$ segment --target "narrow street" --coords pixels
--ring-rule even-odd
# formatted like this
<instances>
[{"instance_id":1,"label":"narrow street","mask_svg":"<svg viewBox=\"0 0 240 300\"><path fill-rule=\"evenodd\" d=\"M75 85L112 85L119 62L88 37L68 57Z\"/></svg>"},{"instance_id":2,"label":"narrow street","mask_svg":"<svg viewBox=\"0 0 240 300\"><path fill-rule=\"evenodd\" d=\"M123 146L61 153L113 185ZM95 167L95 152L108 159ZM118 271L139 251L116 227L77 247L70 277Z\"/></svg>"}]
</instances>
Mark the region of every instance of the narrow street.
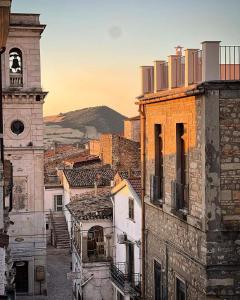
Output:
<instances>
[{"instance_id":1,"label":"narrow street","mask_svg":"<svg viewBox=\"0 0 240 300\"><path fill-rule=\"evenodd\" d=\"M67 280L67 273L70 272L70 266L71 258L70 254L66 252L66 250L52 248L48 248L47 253L47 267L48 265L47 276L48 293L47 297L45 296L18 296L16 300L72 300L72 282L69 280Z\"/></svg>"}]
</instances>

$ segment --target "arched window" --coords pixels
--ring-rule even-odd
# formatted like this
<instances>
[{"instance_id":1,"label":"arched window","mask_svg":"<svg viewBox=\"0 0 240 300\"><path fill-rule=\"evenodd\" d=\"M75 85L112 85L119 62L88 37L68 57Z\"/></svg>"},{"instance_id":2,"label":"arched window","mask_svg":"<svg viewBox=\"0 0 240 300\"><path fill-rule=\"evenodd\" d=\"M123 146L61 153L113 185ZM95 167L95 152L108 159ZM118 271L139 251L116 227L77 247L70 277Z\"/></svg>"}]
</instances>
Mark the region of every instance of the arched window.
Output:
<instances>
[{"instance_id":1,"label":"arched window","mask_svg":"<svg viewBox=\"0 0 240 300\"><path fill-rule=\"evenodd\" d=\"M23 85L23 67L22 54L21 50L17 48L14 48L10 50L9 55L9 62L10 80L10 86L15 87L22 87Z\"/></svg>"},{"instance_id":2,"label":"arched window","mask_svg":"<svg viewBox=\"0 0 240 300\"><path fill-rule=\"evenodd\" d=\"M101 256L105 254L104 243L104 238L103 227L99 226L93 226L88 232L88 245L87 249L88 253L88 256L90 259L95 257L97 256Z\"/></svg>"}]
</instances>

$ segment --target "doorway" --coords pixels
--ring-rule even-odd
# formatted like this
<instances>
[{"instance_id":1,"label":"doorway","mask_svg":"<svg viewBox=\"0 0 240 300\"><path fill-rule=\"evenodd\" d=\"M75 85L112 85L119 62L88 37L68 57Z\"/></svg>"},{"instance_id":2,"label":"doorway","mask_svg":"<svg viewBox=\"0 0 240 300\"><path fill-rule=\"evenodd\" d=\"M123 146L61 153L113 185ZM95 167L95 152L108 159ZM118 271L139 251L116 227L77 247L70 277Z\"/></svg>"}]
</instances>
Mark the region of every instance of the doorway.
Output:
<instances>
[{"instance_id":1,"label":"doorway","mask_svg":"<svg viewBox=\"0 0 240 300\"><path fill-rule=\"evenodd\" d=\"M126 254L127 258L126 262L127 260L127 266L128 280L133 283L134 283L134 244L130 242L127 245L127 252Z\"/></svg>"},{"instance_id":2,"label":"doorway","mask_svg":"<svg viewBox=\"0 0 240 300\"><path fill-rule=\"evenodd\" d=\"M16 271L15 281L16 287L16 292L19 293L28 293L29 289L28 282L28 261L20 261L14 263L14 267Z\"/></svg>"},{"instance_id":3,"label":"doorway","mask_svg":"<svg viewBox=\"0 0 240 300\"><path fill-rule=\"evenodd\" d=\"M63 202L62 195L54 195L54 210L57 212L59 212L63 210Z\"/></svg>"}]
</instances>

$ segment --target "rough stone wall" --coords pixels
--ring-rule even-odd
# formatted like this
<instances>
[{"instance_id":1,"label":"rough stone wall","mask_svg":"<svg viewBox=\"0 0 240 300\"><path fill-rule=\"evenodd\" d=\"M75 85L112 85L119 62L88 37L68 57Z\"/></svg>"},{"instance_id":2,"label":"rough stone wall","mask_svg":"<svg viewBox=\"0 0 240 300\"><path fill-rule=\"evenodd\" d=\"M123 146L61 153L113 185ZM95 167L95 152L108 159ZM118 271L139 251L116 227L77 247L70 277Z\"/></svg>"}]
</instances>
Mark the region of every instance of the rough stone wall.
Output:
<instances>
[{"instance_id":1,"label":"rough stone wall","mask_svg":"<svg viewBox=\"0 0 240 300\"><path fill-rule=\"evenodd\" d=\"M202 192L203 187L202 180L203 175L202 160L202 147L201 143L202 137L202 102L201 98L189 97L181 99L153 104L146 106L146 113L146 194L145 198L146 206L147 252L146 257L146 281L147 299L154 299L154 276L153 271L154 259L158 260L165 271L163 277L163 289L166 294L166 286L168 286L169 299L175 299L175 279L177 275L185 280L187 288L187 299L204 299L205 295L206 281L206 273L204 264L206 263L206 235L202 228L203 216L202 212L203 206L202 201L203 197ZM186 128L186 140L188 152L189 178L189 214L185 222L172 213L171 181L176 179L176 123L184 123ZM155 153L154 140L154 124L161 124L162 128L164 163L164 183L165 195L163 208L157 207L149 202L150 188L150 175L154 175L154 165Z\"/></svg>"},{"instance_id":2,"label":"rough stone wall","mask_svg":"<svg viewBox=\"0 0 240 300\"><path fill-rule=\"evenodd\" d=\"M239 214L240 192L240 168L239 159L240 149L239 145L240 139L240 86L239 82L222 83L222 84L213 84L209 83L206 88L206 95L205 106L210 106L212 113L208 115L209 120L206 119L206 142L206 200L208 221L207 222L208 233L207 240L207 250L208 278L207 290L208 294L224 299L239 299L240 295L240 219Z\"/></svg>"},{"instance_id":3,"label":"rough stone wall","mask_svg":"<svg viewBox=\"0 0 240 300\"><path fill-rule=\"evenodd\" d=\"M154 175L155 170L154 165L155 154L154 141L154 124L162 124L163 151L164 177L164 184L165 196L164 200L165 206L171 208L172 204L171 195L171 181L176 179L176 123L184 123L186 130L186 141L188 152L188 156L189 174L188 178L189 186L189 208L190 214L193 219L195 218L195 223L199 223L202 217L202 165L202 152L201 148L202 130L202 116L201 99L195 99L195 97L190 97L171 101L165 101L160 103L152 104L146 107L146 168L147 172L145 177L146 183L146 195L150 196L150 175Z\"/></svg>"},{"instance_id":4,"label":"rough stone wall","mask_svg":"<svg viewBox=\"0 0 240 300\"><path fill-rule=\"evenodd\" d=\"M140 143L136 142L117 135L107 134L103 134L100 138L101 157L104 164L111 164L114 169L123 170L136 169L140 169Z\"/></svg>"},{"instance_id":5,"label":"rough stone wall","mask_svg":"<svg viewBox=\"0 0 240 300\"><path fill-rule=\"evenodd\" d=\"M139 169L140 169L140 144L137 142L115 135L113 136L112 149L112 162L113 168L120 170Z\"/></svg>"},{"instance_id":6,"label":"rough stone wall","mask_svg":"<svg viewBox=\"0 0 240 300\"><path fill-rule=\"evenodd\" d=\"M204 296L206 284L206 274L204 266L204 262L206 250L205 242L205 235L200 231L176 218L172 217L150 205L146 205L146 212L147 232L146 275L147 299L154 299L154 260L159 262L165 271L163 274L163 290L165 294L168 285L168 291L169 299L175 299L175 277L179 276L185 280L187 288L187 295L188 299L204 299Z\"/></svg>"},{"instance_id":7,"label":"rough stone wall","mask_svg":"<svg viewBox=\"0 0 240 300\"><path fill-rule=\"evenodd\" d=\"M240 98L236 99L232 99L232 95L229 93L229 98L224 99L220 99L220 145L221 153L220 157L221 169L221 201L222 213L223 219L225 224L231 226L235 226L240 229Z\"/></svg>"},{"instance_id":8,"label":"rough stone wall","mask_svg":"<svg viewBox=\"0 0 240 300\"><path fill-rule=\"evenodd\" d=\"M125 120L124 123L124 137L131 140L138 142L140 142L140 117L139 119L135 119Z\"/></svg>"}]
</instances>

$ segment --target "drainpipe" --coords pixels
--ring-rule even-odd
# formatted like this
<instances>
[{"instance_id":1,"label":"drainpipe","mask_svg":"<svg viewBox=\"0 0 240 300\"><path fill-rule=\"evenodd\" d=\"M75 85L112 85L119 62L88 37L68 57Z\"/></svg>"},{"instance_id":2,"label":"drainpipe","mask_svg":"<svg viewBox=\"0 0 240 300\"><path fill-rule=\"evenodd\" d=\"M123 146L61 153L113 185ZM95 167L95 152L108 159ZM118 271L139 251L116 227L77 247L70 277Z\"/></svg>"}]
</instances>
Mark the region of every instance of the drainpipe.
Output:
<instances>
[{"instance_id":1,"label":"drainpipe","mask_svg":"<svg viewBox=\"0 0 240 300\"><path fill-rule=\"evenodd\" d=\"M142 248L142 280L141 289L142 299L145 299L145 277L146 279L145 268L146 255L145 251L146 249L145 240L145 204L144 200L145 192L145 122L146 118L145 113L145 109L144 104L140 104L139 113L140 111L141 127L141 175L142 199L142 244L141 242Z\"/></svg>"},{"instance_id":2,"label":"drainpipe","mask_svg":"<svg viewBox=\"0 0 240 300\"><path fill-rule=\"evenodd\" d=\"M114 249L114 253L112 253L112 257L114 258L114 262L116 262L116 253L115 238L115 205L114 196L113 194L110 198L113 206L113 241Z\"/></svg>"}]
</instances>

